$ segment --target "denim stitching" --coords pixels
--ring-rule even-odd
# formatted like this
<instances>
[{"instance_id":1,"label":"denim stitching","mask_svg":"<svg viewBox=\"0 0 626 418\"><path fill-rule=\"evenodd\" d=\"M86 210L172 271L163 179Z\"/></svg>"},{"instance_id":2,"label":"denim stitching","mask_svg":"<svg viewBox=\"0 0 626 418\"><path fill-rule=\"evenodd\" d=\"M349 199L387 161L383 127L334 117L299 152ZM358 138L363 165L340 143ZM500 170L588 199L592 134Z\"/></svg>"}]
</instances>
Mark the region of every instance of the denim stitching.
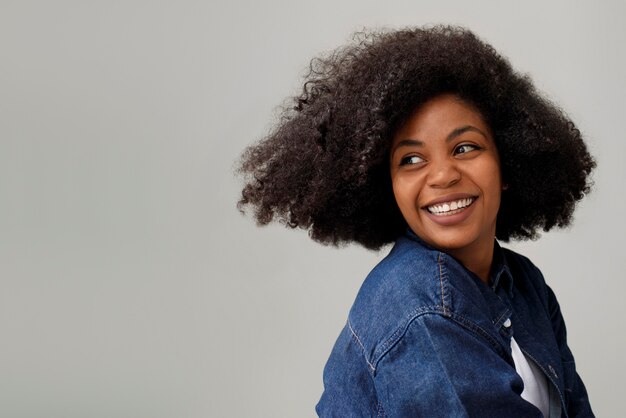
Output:
<instances>
[{"instance_id":1,"label":"denim stitching","mask_svg":"<svg viewBox=\"0 0 626 418\"><path fill-rule=\"evenodd\" d=\"M348 318L347 324L352 334L360 346L362 350L362 353L366 362L370 368L372 372L375 372L375 368L370 362L366 353L366 350L363 344L358 336L352 327L352 326L349 319Z\"/></svg>"},{"instance_id":2,"label":"denim stitching","mask_svg":"<svg viewBox=\"0 0 626 418\"><path fill-rule=\"evenodd\" d=\"M377 408L377 417L382 417L384 418L385 415L384 410L381 403L379 402L378 401Z\"/></svg>"},{"instance_id":3,"label":"denim stitching","mask_svg":"<svg viewBox=\"0 0 626 418\"><path fill-rule=\"evenodd\" d=\"M413 321L424 315L430 314L441 315L445 318L448 318L458 325L470 331L479 338L486 340L495 351L500 355L504 354L504 353L499 343L483 328L477 324L461 315L453 313L449 313L447 317L443 313L441 307L428 307L424 308L421 308L422 311L413 317L401 330L403 336L406 332ZM385 356L401 339L401 337L394 340L393 336L381 345L381 349L385 346L387 346L380 354L375 356L375 362L376 366ZM394 335L400 332L400 329L394 333ZM376 369L368 362L374 371Z\"/></svg>"},{"instance_id":4,"label":"denim stitching","mask_svg":"<svg viewBox=\"0 0 626 418\"><path fill-rule=\"evenodd\" d=\"M438 260L437 260L439 267L439 278L441 291L442 307L444 315L448 314L444 298L443 272L442 253L438 253Z\"/></svg>"},{"instance_id":5,"label":"denim stitching","mask_svg":"<svg viewBox=\"0 0 626 418\"><path fill-rule=\"evenodd\" d=\"M510 316L511 312L509 309L506 309L497 319L493 321L494 325L498 324L505 316Z\"/></svg>"},{"instance_id":6,"label":"denim stitching","mask_svg":"<svg viewBox=\"0 0 626 418\"><path fill-rule=\"evenodd\" d=\"M417 308L410 312L400 326L382 343L378 347L374 352L373 358L378 359L384 355L383 353L387 351L388 347L393 346L396 342L400 340L414 319L424 314L430 313L441 314L441 306L426 306ZM379 359L374 362L377 363Z\"/></svg>"},{"instance_id":7,"label":"denim stitching","mask_svg":"<svg viewBox=\"0 0 626 418\"><path fill-rule=\"evenodd\" d=\"M451 317L454 321L460 325L486 340L491 344L494 349L501 353L503 352L501 347L499 343L483 328L479 325L467 318L461 315L452 313Z\"/></svg>"},{"instance_id":8,"label":"denim stitching","mask_svg":"<svg viewBox=\"0 0 626 418\"><path fill-rule=\"evenodd\" d=\"M544 367L531 355L527 352L524 348L520 347L521 351L527 356L532 359L535 364L539 367L548 378L554 386L556 389L560 399L562 405L565 405L565 400L563 395L557 383L554 379L552 375L546 371ZM558 379L558 377L554 371L554 376ZM553 369L551 365L548 366L551 368L553 372Z\"/></svg>"}]
</instances>

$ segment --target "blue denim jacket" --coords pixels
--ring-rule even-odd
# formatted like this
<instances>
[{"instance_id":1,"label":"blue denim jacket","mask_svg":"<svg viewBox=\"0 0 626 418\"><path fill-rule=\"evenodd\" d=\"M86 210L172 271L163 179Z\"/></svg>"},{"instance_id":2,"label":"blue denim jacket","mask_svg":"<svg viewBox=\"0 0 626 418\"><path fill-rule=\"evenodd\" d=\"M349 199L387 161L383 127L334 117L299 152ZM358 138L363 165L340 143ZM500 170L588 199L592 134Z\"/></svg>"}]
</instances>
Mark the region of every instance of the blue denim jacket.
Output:
<instances>
[{"instance_id":1,"label":"blue denim jacket","mask_svg":"<svg viewBox=\"0 0 626 418\"><path fill-rule=\"evenodd\" d=\"M509 341L513 335L529 361L534 361L547 377L550 394L550 417L593 417L585 387L575 369L574 359L566 341L566 330L557 300L538 269L525 257L495 244L490 287L449 255L429 247L409 230L407 235L398 239L390 254L375 267L365 280L350 311L347 323L338 338L324 370L324 393L315 409L320 417L487 417L491 418L542 417L540 410L522 398L523 382L515 370Z\"/></svg>"}]
</instances>

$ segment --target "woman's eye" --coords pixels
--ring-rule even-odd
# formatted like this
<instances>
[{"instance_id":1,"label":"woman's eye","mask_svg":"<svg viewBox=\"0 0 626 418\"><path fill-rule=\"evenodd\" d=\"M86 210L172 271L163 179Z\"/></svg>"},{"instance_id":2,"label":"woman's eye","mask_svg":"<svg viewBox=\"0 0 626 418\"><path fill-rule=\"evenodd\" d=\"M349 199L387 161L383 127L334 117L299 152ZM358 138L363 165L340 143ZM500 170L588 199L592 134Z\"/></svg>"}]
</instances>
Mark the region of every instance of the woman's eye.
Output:
<instances>
[{"instance_id":1,"label":"woman's eye","mask_svg":"<svg viewBox=\"0 0 626 418\"><path fill-rule=\"evenodd\" d=\"M401 165L405 165L416 164L420 163L424 161L421 157L413 155L414 156L407 156L401 159L400 164Z\"/></svg>"},{"instance_id":2,"label":"woman's eye","mask_svg":"<svg viewBox=\"0 0 626 418\"><path fill-rule=\"evenodd\" d=\"M475 150L480 149L477 146L469 144L464 144L457 147L454 152L456 154L462 154Z\"/></svg>"}]
</instances>

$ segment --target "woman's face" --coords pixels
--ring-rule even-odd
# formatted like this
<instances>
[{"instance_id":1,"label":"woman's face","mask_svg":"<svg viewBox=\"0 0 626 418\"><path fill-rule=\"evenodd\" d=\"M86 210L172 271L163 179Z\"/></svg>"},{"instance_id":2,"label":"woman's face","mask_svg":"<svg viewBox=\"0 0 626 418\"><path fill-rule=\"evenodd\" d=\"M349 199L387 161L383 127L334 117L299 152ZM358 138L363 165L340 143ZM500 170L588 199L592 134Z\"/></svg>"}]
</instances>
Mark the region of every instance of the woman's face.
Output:
<instances>
[{"instance_id":1,"label":"woman's face","mask_svg":"<svg viewBox=\"0 0 626 418\"><path fill-rule=\"evenodd\" d=\"M414 233L432 246L455 255L469 255L492 248L495 235L497 214L499 209L502 186L499 157L491 131L477 110L453 94L443 94L428 101L418 108L394 135L391 149L390 166L394 195L402 215Z\"/></svg>"}]
</instances>

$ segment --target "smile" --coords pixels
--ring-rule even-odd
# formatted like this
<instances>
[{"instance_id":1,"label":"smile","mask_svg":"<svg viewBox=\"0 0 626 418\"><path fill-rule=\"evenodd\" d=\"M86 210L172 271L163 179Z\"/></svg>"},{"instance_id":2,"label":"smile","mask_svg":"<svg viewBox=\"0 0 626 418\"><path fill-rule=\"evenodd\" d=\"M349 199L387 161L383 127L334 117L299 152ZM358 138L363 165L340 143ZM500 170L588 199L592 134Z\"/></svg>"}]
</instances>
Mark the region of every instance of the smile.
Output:
<instances>
[{"instance_id":1,"label":"smile","mask_svg":"<svg viewBox=\"0 0 626 418\"><path fill-rule=\"evenodd\" d=\"M466 198L437 204L426 207L428 208L426 209L432 214L436 216L448 216L456 214L461 212L473 203L476 199L475 197Z\"/></svg>"}]
</instances>

